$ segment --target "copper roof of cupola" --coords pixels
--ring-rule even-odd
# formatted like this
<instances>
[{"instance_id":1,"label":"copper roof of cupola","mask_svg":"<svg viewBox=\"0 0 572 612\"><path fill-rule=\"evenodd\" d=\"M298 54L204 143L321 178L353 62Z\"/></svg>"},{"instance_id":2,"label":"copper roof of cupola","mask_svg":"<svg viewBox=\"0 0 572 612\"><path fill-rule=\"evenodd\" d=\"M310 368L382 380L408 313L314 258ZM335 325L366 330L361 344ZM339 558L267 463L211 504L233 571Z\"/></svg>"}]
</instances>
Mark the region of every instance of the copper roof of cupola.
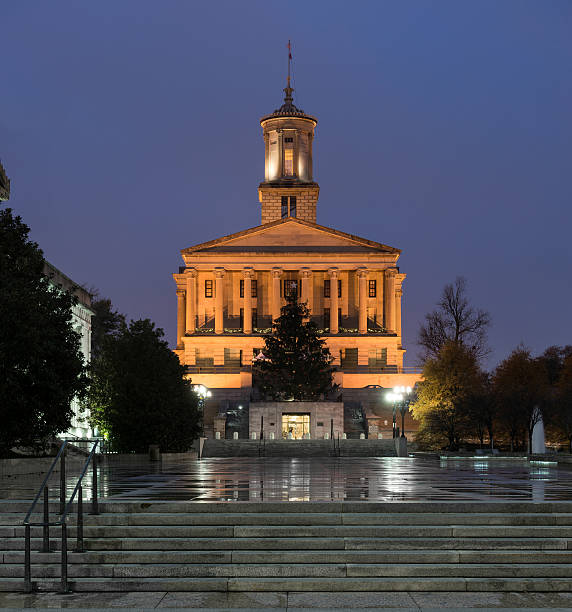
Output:
<instances>
[{"instance_id":1,"label":"copper roof of cupola","mask_svg":"<svg viewBox=\"0 0 572 612\"><path fill-rule=\"evenodd\" d=\"M261 123L273 118L290 117L294 117L311 120L317 125L317 119L313 116L307 114L302 110L294 106L292 93L294 90L290 85L290 78L289 75L287 85L284 89L285 95L284 102L281 107L277 109L271 114L263 116L260 120Z\"/></svg>"}]
</instances>

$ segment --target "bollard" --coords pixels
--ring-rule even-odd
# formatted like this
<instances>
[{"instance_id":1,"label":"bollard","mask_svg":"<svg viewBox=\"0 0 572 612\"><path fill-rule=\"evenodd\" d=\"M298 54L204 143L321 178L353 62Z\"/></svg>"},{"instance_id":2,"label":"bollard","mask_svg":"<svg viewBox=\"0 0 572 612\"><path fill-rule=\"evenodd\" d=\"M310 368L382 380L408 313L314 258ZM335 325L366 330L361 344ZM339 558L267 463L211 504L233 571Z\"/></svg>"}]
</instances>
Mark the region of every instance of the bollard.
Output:
<instances>
[{"instance_id":1,"label":"bollard","mask_svg":"<svg viewBox=\"0 0 572 612\"><path fill-rule=\"evenodd\" d=\"M345 440L347 439L347 434L345 433L342 434L342 439Z\"/></svg>"},{"instance_id":2,"label":"bollard","mask_svg":"<svg viewBox=\"0 0 572 612\"><path fill-rule=\"evenodd\" d=\"M363 433L360 434L360 439L365 439L365 434Z\"/></svg>"},{"instance_id":3,"label":"bollard","mask_svg":"<svg viewBox=\"0 0 572 612\"><path fill-rule=\"evenodd\" d=\"M239 438L239 436L238 432L234 432L233 435L233 440L238 440Z\"/></svg>"},{"instance_id":4,"label":"bollard","mask_svg":"<svg viewBox=\"0 0 572 612\"><path fill-rule=\"evenodd\" d=\"M274 440L275 439L275 435L274 432L270 432L269 436L270 440Z\"/></svg>"},{"instance_id":5,"label":"bollard","mask_svg":"<svg viewBox=\"0 0 572 612\"><path fill-rule=\"evenodd\" d=\"M256 432L252 432L251 434L251 438L252 440L256 440L257 439L257 435Z\"/></svg>"},{"instance_id":6,"label":"bollard","mask_svg":"<svg viewBox=\"0 0 572 612\"><path fill-rule=\"evenodd\" d=\"M216 433L215 431L215 438L216 440L220 440L221 438L221 434L218 430Z\"/></svg>"},{"instance_id":7,"label":"bollard","mask_svg":"<svg viewBox=\"0 0 572 612\"><path fill-rule=\"evenodd\" d=\"M325 432L327 433L324 433L324 439L327 440L330 438L330 437L329 433Z\"/></svg>"}]
</instances>

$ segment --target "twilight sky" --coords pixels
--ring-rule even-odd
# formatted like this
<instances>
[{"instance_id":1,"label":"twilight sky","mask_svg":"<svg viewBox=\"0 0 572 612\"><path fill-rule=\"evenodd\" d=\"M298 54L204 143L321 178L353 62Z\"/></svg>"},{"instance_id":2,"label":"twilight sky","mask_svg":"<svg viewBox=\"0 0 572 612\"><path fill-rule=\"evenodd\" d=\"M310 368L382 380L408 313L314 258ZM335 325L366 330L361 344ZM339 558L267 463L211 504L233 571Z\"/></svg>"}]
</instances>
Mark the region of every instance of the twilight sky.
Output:
<instances>
[{"instance_id":1,"label":"twilight sky","mask_svg":"<svg viewBox=\"0 0 572 612\"><path fill-rule=\"evenodd\" d=\"M417 328L447 283L464 274L474 304L490 311L493 321L490 338L493 352L487 364L491 368L522 341L537 354L550 344L572 344L572 201L572 4L571 0L293 1L102 0L98 2L0 0L2 70L0 76L0 156L12 181L11 206L21 215L50 261L77 282L96 288L130 318L149 317L164 329L172 346L176 328L176 294L171 274L182 264L180 249L260 224L257 184L264 178L263 143L258 119L281 105L289 37L293 47L296 105L319 118L314 149L314 178L321 185L317 222L403 249L400 268L409 275L404 284L404 333L408 365L415 365Z\"/></svg>"}]
</instances>

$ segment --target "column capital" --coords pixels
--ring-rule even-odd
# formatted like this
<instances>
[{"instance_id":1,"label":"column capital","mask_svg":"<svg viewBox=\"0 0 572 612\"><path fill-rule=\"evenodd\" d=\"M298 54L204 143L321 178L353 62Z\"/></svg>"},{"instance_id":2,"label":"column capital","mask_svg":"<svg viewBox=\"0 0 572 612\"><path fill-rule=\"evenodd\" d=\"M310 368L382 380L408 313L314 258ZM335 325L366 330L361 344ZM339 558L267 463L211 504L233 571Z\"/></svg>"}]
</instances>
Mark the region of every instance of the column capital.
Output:
<instances>
[{"instance_id":1,"label":"column capital","mask_svg":"<svg viewBox=\"0 0 572 612\"><path fill-rule=\"evenodd\" d=\"M328 273L331 279L337 279L339 271L340 270L336 267L332 267L328 269Z\"/></svg>"},{"instance_id":2,"label":"column capital","mask_svg":"<svg viewBox=\"0 0 572 612\"><path fill-rule=\"evenodd\" d=\"M397 269L395 268L386 268L385 270L385 274L389 277L395 277L395 276L397 273Z\"/></svg>"},{"instance_id":3,"label":"column capital","mask_svg":"<svg viewBox=\"0 0 572 612\"><path fill-rule=\"evenodd\" d=\"M313 272L310 268L306 267L304 267L300 269L300 274L302 277L303 278L309 278L312 276Z\"/></svg>"},{"instance_id":4,"label":"column capital","mask_svg":"<svg viewBox=\"0 0 572 612\"><path fill-rule=\"evenodd\" d=\"M272 276L274 279L278 279L282 277L283 271L282 269L278 267L274 267L271 271Z\"/></svg>"},{"instance_id":5,"label":"column capital","mask_svg":"<svg viewBox=\"0 0 572 612\"><path fill-rule=\"evenodd\" d=\"M218 267L214 269L214 273L216 278L224 278L225 274L225 269L221 267Z\"/></svg>"},{"instance_id":6,"label":"column capital","mask_svg":"<svg viewBox=\"0 0 572 612\"><path fill-rule=\"evenodd\" d=\"M183 289L177 289L176 293L177 297L184 297L186 293L187 292Z\"/></svg>"},{"instance_id":7,"label":"column capital","mask_svg":"<svg viewBox=\"0 0 572 612\"><path fill-rule=\"evenodd\" d=\"M198 273L196 269L194 268L186 268L184 273L186 277L196 278L198 275Z\"/></svg>"},{"instance_id":8,"label":"column capital","mask_svg":"<svg viewBox=\"0 0 572 612\"><path fill-rule=\"evenodd\" d=\"M403 289L400 287L395 290L395 295L400 298L402 297L403 293Z\"/></svg>"},{"instance_id":9,"label":"column capital","mask_svg":"<svg viewBox=\"0 0 572 612\"><path fill-rule=\"evenodd\" d=\"M364 267L361 267L356 270L356 274L361 278L364 278L368 276L369 272L368 268Z\"/></svg>"},{"instance_id":10,"label":"column capital","mask_svg":"<svg viewBox=\"0 0 572 612\"><path fill-rule=\"evenodd\" d=\"M243 275L244 279L248 279L248 278L252 279L253 278L255 274L253 268L251 267L245 267L243 270Z\"/></svg>"}]
</instances>

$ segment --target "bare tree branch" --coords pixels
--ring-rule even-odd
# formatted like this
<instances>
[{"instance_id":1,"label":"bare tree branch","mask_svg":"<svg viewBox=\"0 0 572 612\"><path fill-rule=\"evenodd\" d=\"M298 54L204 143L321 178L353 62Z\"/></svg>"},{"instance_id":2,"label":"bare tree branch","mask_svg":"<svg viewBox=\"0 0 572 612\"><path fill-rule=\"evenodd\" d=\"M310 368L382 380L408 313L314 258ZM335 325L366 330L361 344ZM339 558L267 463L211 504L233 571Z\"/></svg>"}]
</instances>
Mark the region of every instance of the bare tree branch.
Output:
<instances>
[{"instance_id":1,"label":"bare tree branch","mask_svg":"<svg viewBox=\"0 0 572 612\"><path fill-rule=\"evenodd\" d=\"M444 288L436 309L425 316L425 323L420 326L418 338L418 345L424 349L422 356L423 360L437 355L442 347L446 342L451 341L462 345L469 349L480 360L490 352L487 343L487 332L491 322L490 313L481 309L476 309L471 305L467 296L467 283L465 278L458 276L453 284L447 284Z\"/></svg>"}]
</instances>

